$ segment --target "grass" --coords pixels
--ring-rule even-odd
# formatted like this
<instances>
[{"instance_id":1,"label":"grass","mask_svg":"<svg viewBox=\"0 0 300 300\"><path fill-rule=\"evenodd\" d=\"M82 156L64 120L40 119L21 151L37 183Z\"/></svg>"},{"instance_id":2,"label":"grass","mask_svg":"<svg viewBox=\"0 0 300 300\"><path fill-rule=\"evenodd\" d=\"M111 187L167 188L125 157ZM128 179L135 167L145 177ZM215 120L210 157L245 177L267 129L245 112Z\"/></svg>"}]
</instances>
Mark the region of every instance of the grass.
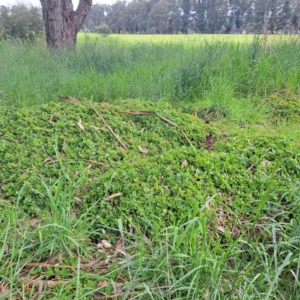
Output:
<instances>
[{"instance_id":1,"label":"grass","mask_svg":"<svg viewBox=\"0 0 300 300\"><path fill-rule=\"evenodd\" d=\"M123 43L113 38L109 40L100 37L99 41L91 39L88 49L84 46L79 46L77 52L71 53L56 53L52 55L39 45L18 45L2 43L1 47L2 57L1 63L2 71L0 75L1 98L18 107L46 103L55 100L58 92L101 101L135 98L157 101L163 98L181 102L193 103L206 100L218 108L227 106L228 99L242 99L258 97L265 97L272 93L283 89L287 89L292 92L297 92L297 84L299 76L299 56L297 39L269 45L268 51L265 55L259 38L253 40L250 45L239 43L222 41L217 44L206 42L186 48L183 44L131 43Z\"/></svg>"},{"instance_id":2,"label":"grass","mask_svg":"<svg viewBox=\"0 0 300 300\"><path fill-rule=\"evenodd\" d=\"M212 36L198 42L198 36L112 36L97 39L92 35L80 35L78 49L73 52L50 52L41 44L28 45L15 42L0 42L0 221L0 299L292 299L297 299L300 292L299 274L300 270L300 182L299 132L300 108L299 85L299 45L296 39L278 39L268 43L265 53L260 37ZM90 99L93 106L107 122L128 150L116 139L83 98ZM79 98L81 102L59 101L57 94Z\"/></svg>"},{"instance_id":3,"label":"grass","mask_svg":"<svg viewBox=\"0 0 300 300\"><path fill-rule=\"evenodd\" d=\"M248 44L253 42L253 40L258 35L251 34L239 34L235 35L227 34L191 34L187 35L183 34L182 35L162 34L133 34L135 35L127 34L112 34L106 37L102 37L98 34L90 33L84 33L82 32L78 34L78 43L84 43L89 42L92 40L106 40L106 42L111 42L118 41L123 43L136 44L142 43L153 44L181 44L187 46L197 45L205 43L221 43L225 42L234 43L246 43ZM297 39L298 39L296 35L268 35L267 42L275 43ZM263 40L263 35L259 35Z\"/></svg>"}]
</instances>

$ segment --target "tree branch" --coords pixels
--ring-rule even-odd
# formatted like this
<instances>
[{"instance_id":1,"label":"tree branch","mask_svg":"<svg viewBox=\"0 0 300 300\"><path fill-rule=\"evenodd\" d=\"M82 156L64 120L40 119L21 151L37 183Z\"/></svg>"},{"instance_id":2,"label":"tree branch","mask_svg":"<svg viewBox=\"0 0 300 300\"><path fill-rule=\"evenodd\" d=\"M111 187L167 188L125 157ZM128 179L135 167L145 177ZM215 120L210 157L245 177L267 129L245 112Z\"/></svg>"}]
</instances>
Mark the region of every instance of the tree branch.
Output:
<instances>
[{"instance_id":1,"label":"tree branch","mask_svg":"<svg viewBox=\"0 0 300 300\"><path fill-rule=\"evenodd\" d=\"M91 7L93 1L91 0L80 0L80 1L74 15L75 20L76 24L76 34L80 30L83 23Z\"/></svg>"}]
</instances>

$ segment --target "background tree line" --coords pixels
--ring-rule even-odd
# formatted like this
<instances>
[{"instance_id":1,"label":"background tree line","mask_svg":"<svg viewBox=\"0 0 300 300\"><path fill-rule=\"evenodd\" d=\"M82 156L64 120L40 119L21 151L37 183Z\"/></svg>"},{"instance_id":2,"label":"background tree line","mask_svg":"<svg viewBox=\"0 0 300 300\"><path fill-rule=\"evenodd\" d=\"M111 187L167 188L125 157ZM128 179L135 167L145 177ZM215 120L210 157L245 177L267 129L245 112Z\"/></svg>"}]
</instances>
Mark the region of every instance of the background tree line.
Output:
<instances>
[{"instance_id":1,"label":"background tree line","mask_svg":"<svg viewBox=\"0 0 300 300\"><path fill-rule=\"evenodd\" d=\"M24 4L18 4L11 7L0 6L0 39L16 38L20 38L22 40L28 40L32 41L43 34L44 30L44 22L42 18L41 9L37 7L22 5Z\"/></svg>"},{"instance_id":2,"label":"background tree line","mask_svg":"<svg viewBox=\"0 0 300 300\"><path fill-rule=\"evenodd\" d=\"M100 4L92 5L88 15L83 24L83 30L94 32L97 26L107 24L111 32L116 33L187 33L262 33L267 31L271 33L300 33L300 0L134 0L130 2L119 1L112 5ZM14 37L24 40L33 40L44 33L44 24L40 8L18 4L11 7L0 6L0 39Z\"/></svg>"},{"instance_id":3,"label":"background tree line","mask_svg":"<svg viewBox=\"0 0 300 300\"><path fill-rule=\"evenodd\" d=\"M123 32L134 33L216 33L261 33L267 30L271 33L298 33L300 29L300 0L134 0L130 2L120 1L112 5L105 5L97 4L93 5L84 23L84 30L94 31L96 27L102 23L106 23L114 34Z\"/></svg>"}]
</instances>

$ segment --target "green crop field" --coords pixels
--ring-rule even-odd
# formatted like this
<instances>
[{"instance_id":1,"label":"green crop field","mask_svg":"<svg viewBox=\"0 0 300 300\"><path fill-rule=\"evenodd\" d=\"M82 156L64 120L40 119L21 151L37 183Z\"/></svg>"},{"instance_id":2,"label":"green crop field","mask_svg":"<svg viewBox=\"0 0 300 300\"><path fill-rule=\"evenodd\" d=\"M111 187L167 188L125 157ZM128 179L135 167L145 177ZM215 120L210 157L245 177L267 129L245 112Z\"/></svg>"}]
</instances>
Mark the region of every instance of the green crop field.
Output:
<instances>
[{"instance_id":1,"label":"green crop field","mask_svg":"<svg viewBox=\"0 0 300 300\"><path fill-rule=\"evenodd\" d=\"M103 41L103 39L112 42L118 41L124 43L147 43L180 44L187 46L197 45L202 44L206 42L213 43L227 42L234 43L252 43L254 38L258 37L253 34L197 34L183 35L185 34L177 35L155 34L112 34L108 36L102 37L101 35L94 33L85 33L81 32L78 36L78 41L82 43L93 40ZM290 41L299 40L298 35L267 35L267 43L279 43L282 41ZM259 35L260 39L264 39L264 35Z\"/></svg>"},{"instance_id":2,"label":"green crop field","mask_svg":"<svg viewBox=\"0 0 300 300\"><path fill-rule=\"evenodd\" d=\"M300 47L297 36L218 35L110 35L106 37L80 32L76 51L52 50L46 48L44 41L28 44L17 41L0 41L0 299L285 299L298 300L300 292Z\"/></svg>"}]
</instances>

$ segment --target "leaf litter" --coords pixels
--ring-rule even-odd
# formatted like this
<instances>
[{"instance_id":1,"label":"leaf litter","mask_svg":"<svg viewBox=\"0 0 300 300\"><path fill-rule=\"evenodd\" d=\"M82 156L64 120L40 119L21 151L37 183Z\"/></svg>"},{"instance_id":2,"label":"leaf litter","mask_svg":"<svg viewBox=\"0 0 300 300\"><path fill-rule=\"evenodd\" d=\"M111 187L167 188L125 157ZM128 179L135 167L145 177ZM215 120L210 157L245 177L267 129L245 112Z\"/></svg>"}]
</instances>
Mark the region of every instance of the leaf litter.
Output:
<instances>
[{"instance_id":1,"label":"leaf litter","mask_svg":"<svg viewBox=\"0 0 300 300\"><path fill-rule=\"evenodd\" d=\"M81 119L75 124L77 124L79 128L83 131L85 131L85 129L82 123Z\"/></svg>"}]
</instances>

